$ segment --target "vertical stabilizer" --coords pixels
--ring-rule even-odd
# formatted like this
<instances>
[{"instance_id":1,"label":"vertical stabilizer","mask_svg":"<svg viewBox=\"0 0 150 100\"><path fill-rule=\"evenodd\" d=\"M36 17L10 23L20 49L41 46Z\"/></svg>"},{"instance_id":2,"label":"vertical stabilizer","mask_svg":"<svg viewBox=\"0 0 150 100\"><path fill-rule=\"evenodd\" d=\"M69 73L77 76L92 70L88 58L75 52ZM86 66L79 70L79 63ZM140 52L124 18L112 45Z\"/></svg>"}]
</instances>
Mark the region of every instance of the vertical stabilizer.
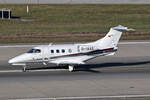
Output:
<instances>
[{"instance_id":1,"label":"vertical stabilizer","mask_svg":"<svg viewBox=\"0 0 150 100\"><path fill-rule=\"evenodd\" d=\"M106 48L111 48L116 47L119 41L123 31L127 31L132 30L134 29L129 29L126 27L119 25L117 26L110 29L110 30L105 37L101 39L96 41L95 44L99 46L99 47L103 49Z\"/></svg>"}]
</instances>

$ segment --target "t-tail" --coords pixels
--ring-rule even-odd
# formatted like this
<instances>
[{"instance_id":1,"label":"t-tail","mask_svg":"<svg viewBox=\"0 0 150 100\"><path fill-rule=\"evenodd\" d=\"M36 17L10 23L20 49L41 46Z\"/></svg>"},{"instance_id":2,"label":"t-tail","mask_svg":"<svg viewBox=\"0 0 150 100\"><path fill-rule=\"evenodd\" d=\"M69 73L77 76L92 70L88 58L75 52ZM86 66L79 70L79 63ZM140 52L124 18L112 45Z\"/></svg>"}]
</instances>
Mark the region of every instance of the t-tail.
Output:
<instances>
[{"instance_id":1,"label":"t-tail","mask_svg":"<svg viewBox=\"0 0 150 100\"><path fill-rule=\"evenodd\" d=\"M100 49L115 48L117 48L117 45L119 41L123 31L132 31L135 29L128 29L128 28L121 25L118 25L118 26L111 28L109 32L107 33L105 37L94 42L94 44L100 47Z\"/></svg>"}]
</instances>

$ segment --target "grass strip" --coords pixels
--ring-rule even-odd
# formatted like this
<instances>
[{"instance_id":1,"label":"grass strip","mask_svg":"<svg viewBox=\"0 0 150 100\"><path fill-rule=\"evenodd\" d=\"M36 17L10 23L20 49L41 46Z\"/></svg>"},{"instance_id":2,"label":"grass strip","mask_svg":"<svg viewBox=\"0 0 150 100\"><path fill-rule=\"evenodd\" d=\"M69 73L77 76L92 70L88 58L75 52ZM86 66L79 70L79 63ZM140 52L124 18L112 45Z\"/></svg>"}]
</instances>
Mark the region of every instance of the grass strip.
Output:
<instances>
[{"instance_id":1,"label":"grass strip","mask_svg":"<svg viewBox=\"0 0 150 100\"><path fill-rule=\"evenodd\" d=\"M126 39L124 40L133 39L150 39L150 5L125 4L121 5L121 4L116 5L114 4L110 5L98 4L49 4L47 5L30 5L30 12L26 14L26 5L0 5L0 9L3 8L11 9L12 13L13 19L9 20L5 19L4 20L0 19L0 43L11 43L11 42L15 43L19 43L24 42L22 43L31 42L71 42L75 40L75 42L77 41L81 42L82 41L88 41L95 40L103 36L108 32L109 28L113 26L116 26L120 24L126 26L136 29L136 32L130 33L125 33L121 39ZM57 35L56 37L52 37L46 38L47 34L50 36ZM30 37L29 38L23 37L26 35L30 35ZM70 37L64 37L70 33ZM37 38L35 38L39 36L39 35L42 37ZM76 35L81 35L81 38L80 36ZM3 37L8 37L6 38ZM14 38L11 37L16 37Z\"/></svg>"}]
</instances>

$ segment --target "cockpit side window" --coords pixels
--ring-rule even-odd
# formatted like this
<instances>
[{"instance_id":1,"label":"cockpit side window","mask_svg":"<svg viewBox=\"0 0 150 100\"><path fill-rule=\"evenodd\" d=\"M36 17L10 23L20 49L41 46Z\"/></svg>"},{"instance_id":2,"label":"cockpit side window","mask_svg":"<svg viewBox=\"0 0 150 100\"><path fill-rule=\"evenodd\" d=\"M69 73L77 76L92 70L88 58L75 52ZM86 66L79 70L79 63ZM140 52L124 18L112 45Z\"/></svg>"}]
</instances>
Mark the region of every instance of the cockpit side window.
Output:
<instances>
[{"instance_id":1,"label":"cockpit side window","mask_svg":"<svg viewBox=\"0 0 150 100\"><path fill-rule=\"evenodd\" d=\"M35 49L31 49L26 53L33 53Z\"/></svg>"},{"instance_id":2,"label":"cockpit side window","mask_svg":"<svg viewBox=\"0 0 150 100\"><path fill-rule=\"evenodd\" d=\"M32 49L27 52L28 53L41 53L41 50L39 49Z\"/></svg>"}]
</instances>

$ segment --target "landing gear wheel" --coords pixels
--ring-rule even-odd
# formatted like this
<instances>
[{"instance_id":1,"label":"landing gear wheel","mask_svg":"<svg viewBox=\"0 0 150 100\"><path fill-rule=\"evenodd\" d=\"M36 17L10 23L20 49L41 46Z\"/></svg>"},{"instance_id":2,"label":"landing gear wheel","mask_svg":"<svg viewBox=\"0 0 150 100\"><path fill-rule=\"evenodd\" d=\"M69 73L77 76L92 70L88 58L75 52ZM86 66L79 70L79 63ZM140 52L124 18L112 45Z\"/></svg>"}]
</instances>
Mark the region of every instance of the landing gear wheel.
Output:
<instances>
[{"instance_id":1,"label":"landing gear wheel","mask_svg":"<svg viewBox=\"0 0 150 100\"><path fill-rule=\"evenodd\" d=\"M69 67L69 71L72 72L74 71L74 66L70 65L67 67Z\"/></svg>"}]
</instances>

